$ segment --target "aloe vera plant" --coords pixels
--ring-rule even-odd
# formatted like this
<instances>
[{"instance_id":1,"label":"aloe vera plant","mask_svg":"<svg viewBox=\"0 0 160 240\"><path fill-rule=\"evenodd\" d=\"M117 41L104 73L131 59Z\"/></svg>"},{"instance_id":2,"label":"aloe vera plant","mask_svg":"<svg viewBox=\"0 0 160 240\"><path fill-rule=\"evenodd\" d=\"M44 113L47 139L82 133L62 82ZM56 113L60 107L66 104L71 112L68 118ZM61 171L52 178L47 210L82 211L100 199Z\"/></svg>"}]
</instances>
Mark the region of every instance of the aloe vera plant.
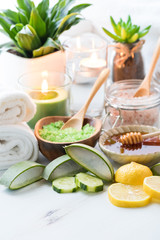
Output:
<instances>
[{"instance_id":1,"label":"aloe vera plant","mask_svg":"<svg viewBox=\"0 0 160 240\"><path fill-rule=\"evenodd\" d=\"M3 10L0 14L0 24L2 28L1 31L5 33L9 36L12 41L10 45L7 45L7 48L11 49L19 53L25 57L37 57L45 55L56 51L62 49L62 46L59 40L59 37L62 33L78 23L83 19L79 12L91 5L89 3L81 4L74 6L70 7L74 0L59 0L51 9L49 6L49 0L42 0L36 7L33 1L29 0L17 0L17 11L7 10Z\"/></svg>"},{"instance_id":2,"label":"aloe vera plant","mask_svg":"<svg viewBox=\"0 0 160 240\"><path fill-rule=\"evenodd\" d=\"M104 28L103 29L106 34L110 37L117 42L128 43L133 43L137 41L148 33L151 27L152 26L147 26L147 27L140 31L140 26L134 25L132 23L131 18L129 15L127 20L128 21L124 22L121 17L118 23L116 23L112 16L110 16L110 20L115 34L111 33L111 32Z\"/></svg>"}]
</instances>

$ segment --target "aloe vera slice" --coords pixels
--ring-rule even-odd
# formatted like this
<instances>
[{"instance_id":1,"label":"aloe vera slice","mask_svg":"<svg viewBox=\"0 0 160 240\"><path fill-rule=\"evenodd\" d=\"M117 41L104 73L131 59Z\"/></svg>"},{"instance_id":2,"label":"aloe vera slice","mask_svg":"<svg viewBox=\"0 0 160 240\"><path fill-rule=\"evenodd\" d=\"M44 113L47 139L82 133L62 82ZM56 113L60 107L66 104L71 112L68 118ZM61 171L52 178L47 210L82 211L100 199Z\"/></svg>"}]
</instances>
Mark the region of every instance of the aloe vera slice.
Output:
<instances>
[{"instance_id":1,"label":"aloe vera slice","mask_svg":"<svg viewBox=\"0 0 160 240\"><path fill-rule=\"evenodd\" d=\"M54 160L45 167L43 174L43 178L47 180L52 181L55 179L62 177L69 176L73 176L79 172L85 172L86 170L80 165L75 162L67 155L62 155L64 156L58 157L58 158Z\"/></svg>"},{"instance_id":2,"label":"aloe vera slice","mask_svg":"<svg viewBox=\"0 0 160 240\"><path fill-rule=\"evenodd\" d=\"M114 170L110 162L106 156L99 151L94 148L84 144L72 144L70 145L65 147L65 150L68 155L76 162L89 171L94 174L101 179L106 181L108 182L113 180L114 172Z\"/></svg>"},{"instance_id":3,"label":"aloe vera slice","mask_svg":"<svg viewBox=\"0 0 160 240\"><path fill-rule=\"evenodd\" d=\"M45 166L34 162L28 161L23 161L13 165L1 176L0 180L0 184L4 185L9 188L13 190L21 188L26 186L37 181L42 179L42 175Z\"/></svg>"}]
</instances>

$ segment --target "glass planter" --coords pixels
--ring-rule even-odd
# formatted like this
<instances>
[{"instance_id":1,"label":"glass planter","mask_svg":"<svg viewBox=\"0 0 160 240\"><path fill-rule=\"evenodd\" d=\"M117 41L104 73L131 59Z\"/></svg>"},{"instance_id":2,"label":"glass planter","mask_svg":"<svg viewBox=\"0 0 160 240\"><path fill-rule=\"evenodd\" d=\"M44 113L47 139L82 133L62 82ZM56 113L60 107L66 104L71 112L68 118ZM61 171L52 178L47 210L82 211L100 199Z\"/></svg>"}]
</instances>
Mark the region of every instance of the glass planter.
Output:
<instances>
[{"instance_id":1,"label":"glass planter","mask_svg":"<svg viewBox=\"0 0 160 240\"><path fill-rule=\"evenodd\" d=\"M131 44L126 44L118 43L114 46L115 48L115 54L113 58L112 65L112 78L113 82L116 82L121 80L130 79L143 79L145 75L144 72L144 65L143 58L141 53L141 49L144 42L145 41L139 41L139 42Z\"/></svg>"}]
</instances>

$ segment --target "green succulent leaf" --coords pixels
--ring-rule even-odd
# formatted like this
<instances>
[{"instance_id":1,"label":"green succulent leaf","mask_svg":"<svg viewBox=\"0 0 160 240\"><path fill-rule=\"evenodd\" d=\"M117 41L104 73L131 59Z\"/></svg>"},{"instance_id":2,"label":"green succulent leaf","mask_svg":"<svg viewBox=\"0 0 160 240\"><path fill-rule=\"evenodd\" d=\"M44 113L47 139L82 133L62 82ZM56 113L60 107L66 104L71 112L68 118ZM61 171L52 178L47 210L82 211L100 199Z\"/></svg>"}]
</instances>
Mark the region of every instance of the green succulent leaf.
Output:
<instances>
[{"instance_id":1,"label":"green succulent leaf","mask_svg":"<svg viewBox=\"0 0 160 240\"><path fill-rule=\"evenodd\" d=\"M45 20L47 17L48 12L49 8L49 0L42 0L42 2L40 2L37 8L38 11L41 18L45 21Z\"/></svg>"},{"instance_id":2,"label":"green succulent leaf","mask_svg":"<svg viewBox=\"0 0 160 240\"><path fill-rule=\"evenodd\" d=\"M115 34L112 34L111 32L104 28L103 29L106 34L113 39L118 42L127 43L131 43L135 42L148 33L151 26L146 27L144 30L140 31L140 26L134 25L133 25L131 20L131 16L129 14L127 21L128 22L124 22L121 17L117 25L112 16L110 16L110 20Z\"/></svg>"},{"instance_id":3,"label":"green succulent leaf","mask_svg":"<svg viewBox=\"0 0 160 240\"><path fill-rule=\"evenodd\" d=\"M29 25L24 26L20 32L15 36L17 37L15 37L20 47L21 48L27 51L33 51L35 49L39 48L41 46L41 42L35 30L32 26L28 24Z\"/></svg>"},{"instance_id":4,"label":"green succulent leaf","mask_svg":"<svg viewBox=\"0 0 160 240\"><path fill-rule=\"evenodd\" d=\"M116 41L120 41L121 42L122 41L121 38L113 34L106 29L104 27L103 30L105 33Z\"/></svg>"},{"instance_id":5,"label":"green succulent leaf","mask_svg":"<svg viewBox=\"0 0 160 240\"><path fill-rule=\"evenodd\" d=\"M41 56L46 55L55 51L63 49L62 48L62 46L60 45L61 44L55 41L51 38L48 38L47 40L41 48L40 46L40 48L33 51L33 57L37 57Z\"/></svg>"},{"instance_id":6,"label":"green succulent leaf","mask_svg":"<svg viewBox=\"0 0 160 240\"><path fill-rule=\"evenodd\" d=\"M39 37L43 39L45 37L46 33L46 25L45 23L40 16L37 9L36 9L34 5L33 4L32 10L30 16L30 20L29 24L35 29L37 34L38 34Z\"/></svg>"},{"instance_id":7,"label":"green succulent leaf","mask_svg":"<svg viewBox=\"0 0 160 240\"><path fill-rule=\"evenodd\" d=\"M121 30L120 32L119 28L115 22L112 16L110 16L110 20L115 33L119 36L121 36Z\"/></svg>"}]
</instances>

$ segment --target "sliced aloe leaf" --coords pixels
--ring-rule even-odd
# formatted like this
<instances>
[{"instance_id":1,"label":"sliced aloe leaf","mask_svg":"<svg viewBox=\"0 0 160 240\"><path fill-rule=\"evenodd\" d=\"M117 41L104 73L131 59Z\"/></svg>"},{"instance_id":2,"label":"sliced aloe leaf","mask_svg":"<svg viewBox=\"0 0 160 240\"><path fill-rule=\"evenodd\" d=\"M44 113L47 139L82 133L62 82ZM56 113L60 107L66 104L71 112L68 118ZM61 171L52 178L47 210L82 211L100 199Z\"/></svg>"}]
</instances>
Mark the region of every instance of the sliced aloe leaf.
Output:
<instances>
[{"instance_id":1,"label":"sliced aloe leaf","mask_svg":"<svg viewBox=\"0 0 160 240\"><path fill-rule=\"evenodd\" d=\"M38 11L33 4L32 10L30 16L30 20L29 24L34 28L39 37L43 39L45 37L46 33L46 25L42 18L40 16Z\"/></svg>"},{"instance_id":2,"label":"sliced aloe leaf","mask_svg":"<svg viewBox=\"0 0 160 240\"><path fill-rule=\"evenodd\" d=\"M84 172L86 171L83 167L72 160L71 159L68 155L64 155L54 160L45 167L43 174L43 178L47 180L52 181L55 179L62 177L69 176L73 176L79 172Z\"/></svg>"},{"instance_id":3,"label":"sliced aloe leaf","mask_svg":"<svg viewBox=\"0 0 160 240\"><path fill-rule=\"evenodd\" d=\"M20 47L25 50L30 51L31 51L40 47L41 46L41 42L36 32L33 27L28 24L29 25L24 26L20 32L19 31L15 38L17 41Z\"/></svg>"},{"instance_id":4,"label":"sliced aloe leaf","mask_svg":"<svg viewBox=\"0 0 160 240\"><path fill-rule=\"evenodd\" d=\"M66 152L70 157L72 159L83 167L103 180L108 181L112 181L113 179L114 174L114 170L110 162L106 156L99 151L94 148L84 144L71 144L73 145L66 146L65 149Z\"/></svg>"},{"instance_id":5,"label":"sliced aloe leaf","mask_svg":"<svg viewBox=\"0 0 160 240\"><path fill-rule=\"evenodd\" d=\"M152 170L153 175L160 176L160 163L156 164L151 167L151 172Z\"/></svg>"},{"instance_id":6,"label":"sliced aloe leaf","mask_svg":"<svg viewBox=\"0 0 160 240\"><path fill-rule=\"evenodd\" d=\"M42 175L45 166L34 162L28 161L22 161L12 166L1 176L0 180L0 184L4 185L9 188L13 190L21 188L26 186L37 181L42 179Z\"/></svg>"}]
</instances>

